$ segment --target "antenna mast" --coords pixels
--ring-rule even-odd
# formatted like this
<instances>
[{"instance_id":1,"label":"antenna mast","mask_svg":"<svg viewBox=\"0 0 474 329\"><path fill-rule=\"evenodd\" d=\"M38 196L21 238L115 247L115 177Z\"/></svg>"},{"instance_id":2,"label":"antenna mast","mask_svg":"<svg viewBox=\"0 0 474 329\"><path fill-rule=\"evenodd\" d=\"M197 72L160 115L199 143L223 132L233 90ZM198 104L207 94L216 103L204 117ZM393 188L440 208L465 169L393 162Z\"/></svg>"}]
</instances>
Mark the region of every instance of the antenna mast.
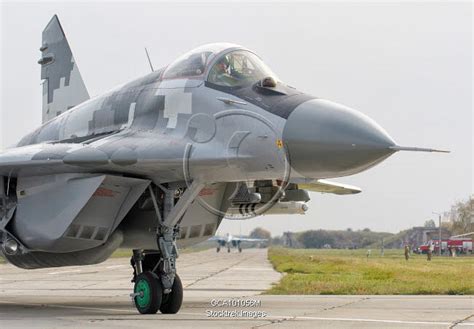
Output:
<instances>
[{"instance_id":1,"label":"antenna mast","mask_svg":"<svg viewBox=\"0 0 474 329\"><path fill-rule=\"evenodd\" d=\"M145 49L146 54L150 67L152 72L154 72L154 70L149 54L147 49L145 46L144 50Z\"/></svg>"}]
</instances>

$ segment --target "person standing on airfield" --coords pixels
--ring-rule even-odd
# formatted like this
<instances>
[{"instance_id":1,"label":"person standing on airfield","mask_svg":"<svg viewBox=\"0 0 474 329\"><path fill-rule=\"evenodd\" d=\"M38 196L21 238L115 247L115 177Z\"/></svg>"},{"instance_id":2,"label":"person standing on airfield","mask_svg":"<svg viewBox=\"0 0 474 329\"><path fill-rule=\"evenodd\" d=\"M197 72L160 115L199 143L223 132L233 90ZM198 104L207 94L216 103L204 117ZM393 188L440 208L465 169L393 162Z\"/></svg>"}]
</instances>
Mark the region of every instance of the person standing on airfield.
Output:
<instances>
[{"instance_id":1,"label":"person standing on airfield","mask_svg":"<svg viewBox=\"0 0 474 329\"><path fill-rule=\"evenodd\" d=\"M427 261L431 261L432 254L433 248L433 244L431 243L430 242L429 247L427 251Z\"/></svg>"},{"instance_id":2,"label":"person standing on airfield","mask_svg":"<svg viewBox=\"0 0 474 329\"><path fill-rule=\"evenodd\" d=\"M404 250L405 260L408 261L409 257L409 247L406 243Z\"/></svg>"}]
</instances>

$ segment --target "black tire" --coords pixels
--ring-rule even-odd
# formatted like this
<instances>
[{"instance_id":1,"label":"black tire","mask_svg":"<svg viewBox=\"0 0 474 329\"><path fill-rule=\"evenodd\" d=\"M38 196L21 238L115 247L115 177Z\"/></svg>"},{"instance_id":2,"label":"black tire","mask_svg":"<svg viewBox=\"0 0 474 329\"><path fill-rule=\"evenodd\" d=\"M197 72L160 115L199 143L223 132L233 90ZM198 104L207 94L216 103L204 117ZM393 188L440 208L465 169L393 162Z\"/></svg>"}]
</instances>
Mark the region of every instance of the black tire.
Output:
<instances>
[{"instance_id":1,"label":"black tire","mask_svg":"<svg viewBox=\"0 0 474 329\"><path fill-rule=\"evenodd\" d=\"M230 253L230 248L227 249L228 253Z\"/></svg>"},{"instance_id":2,"label":"black tire","mask_svg":"<svg viewBox=\"0 0 474 329\"><path fill-rule=\"evenodd\" d=\"M218 247L216 250L217 254L218 253L220 252L220 248Z\"/></svg>"},{"instance_id":3,"label":"black tire","mask_svg":"<svg viewBox=\"0 0 474 329\"><path fill-rule=\"evenodd\" d=\"M243 252L242 251L242 248L240 246L238 249L239 253Z\"/></svg>"},{"instance_id":4,"label":"black tire","mask_svg":"<svg viewBox=\"0 0 474 329\"><path fill-rule=\"evenodd\" d=\"M142 314L156 314L162 303L163 292L161 284L157 276L151 272L146 271L138 275L135 281L134 293L143 293L140 295L134 297L134 303L138 311Z\"/></svg>"},{"instance_id":5,"label":"black tire","mask_svg":"<svg viewBox=\"0 0 474 329\"><path fill-rule=\"evenodd\" d=\"M176 274L172 288L172 291L168 294L164 294L160 309L161 313L166 314L176 314L181 307L183 299L183 288L182 283L179 276Z\"/></svg>"}]
</instances>

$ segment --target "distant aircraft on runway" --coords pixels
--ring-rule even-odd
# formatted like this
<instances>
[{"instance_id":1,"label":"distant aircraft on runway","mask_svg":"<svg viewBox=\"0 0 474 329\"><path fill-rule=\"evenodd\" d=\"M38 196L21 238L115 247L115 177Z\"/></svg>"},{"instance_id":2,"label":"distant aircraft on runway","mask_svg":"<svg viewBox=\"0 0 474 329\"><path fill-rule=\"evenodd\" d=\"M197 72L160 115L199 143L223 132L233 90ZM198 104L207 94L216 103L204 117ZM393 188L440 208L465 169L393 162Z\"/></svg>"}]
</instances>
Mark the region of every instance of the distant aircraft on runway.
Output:
<instances>
[{"instance_id":1,"label":"distant aircraft on runway","mask_svg":"<svg viewBox=\"0 0 474 329\"><path fill-rule=\"evenodd\" d=\"M216 241L217 245L216 252L220 252L221 247L227 247L227 250L230 254L231 248L232 247L237 248L239 252L242 252L242 248L241 243L244 242L267 242L268 240L269 239L248 238L238 237L234 237L229 233L224 237L220 237L216 236L209 239L209 241Z\"/></svg>"}]
</instances>

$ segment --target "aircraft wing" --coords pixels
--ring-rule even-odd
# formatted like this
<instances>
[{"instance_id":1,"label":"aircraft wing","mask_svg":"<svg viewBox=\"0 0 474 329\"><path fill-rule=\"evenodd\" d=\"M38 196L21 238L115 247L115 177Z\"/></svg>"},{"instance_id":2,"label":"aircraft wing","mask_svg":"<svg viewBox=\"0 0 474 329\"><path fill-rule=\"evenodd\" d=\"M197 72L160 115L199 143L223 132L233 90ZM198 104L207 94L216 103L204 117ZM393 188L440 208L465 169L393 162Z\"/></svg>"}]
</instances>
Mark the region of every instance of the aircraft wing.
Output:
<instances>
[{"instance_id":1,"label":"aircraft wing","mask_svg":"<svg viewBox=\"0 0 474 329\"><path fill-rule=\"evenodd\" d=\"M304 180L300 182L296 182L299 188L313 192L330 193L341 195L356 194L361 192L361 189L355 186L320 179L311 181Z\"/></svg>"},{"instance_id":2,"label":"aircraft wing","mask_svg":"<svg viewBox=\"0 0 474 329\"><path fill-rule=\"evenodd\" d=\"M0 175L7 176L47 174L88 171L89 172L100 168L109 163L109 156L97 148L82 144L62 143L53 144L46 143L8 149L0 154ZM353 186L320 179L320 180L297 179L290 182L298 184L299 188L314 192L329 193L340 195L356 194L361 192L360 188Z\"/></svg>"},{"instance_id":3,"label":"aircraft wing","mask_svg":"<svg viewBox=\"0 0 474 329\"><path fill-rule=\"evenodd\" d=\"M269 240L267 239L250 238L238 238L235 237L231 239L234 240L242 242L265 242Z\"/></svg>"},{"instance_id":4,"label":"aircraft wing","mask_svg":"<svg viewBox=\"0 0 474 329\"><path fill-rule=\"evenodd\" d=\"M77 172L93 172L104 168L104 166L109 164L109 155L97 148L82 144L64 143L43 143L8 149L0 153L0 176L10 176L14 177Z\"/></svg>"},{"instance_id":5,"label":"aircraft wing","mask_svg":"<svg viewBox=\"0 0 474 329\"><path fill-rule=\"evenodd\" d=\"M79 144L38 144L29 146L7 149L0 153L0 175L11 175L15 176L21 173L27 175L47 173L67 172L63 158L67 152L80 149L83 146Z\"/></svg>"},{"instance_id":6,"label":"aircraft wing","mask_svg":"<svg viewBox=\"0 0 474 329\"><path fill-rule=\"evenodd\" d=\"M178 157L162 160L150 157L150 148L157 149L166 142L159 144L145 137L137 137L131 146L137 152L120 152L114 143L123 137L119 134L115 134L98 140L89 144L73 143L43 143L8 149L0 152L0 176L9 176L13 177L68 173L81 173L109 172L124 173L131 169L135 173L140 170L142 174L149 174L152 162L152 169L154 174L162 175L166 179L170 178L170 170L183 165L183 157ZM190 159L189 163L193 170L214 168L226 166L228 159ZM141 169L133 170L135 163L143 165ZM138 147L133 147L137 145L143 145L143 150Z\"/></svg>"},{"instance_id":7,"label":"aircraft wing","mask_svg":"<svg viewBox=\"0 0 474 329\"><path fill-rule=\"evenodd\" d=\"M210 238L206 241L218 241L218 242L222 241L226 241L225 238L220 237L216 236L214 236Z\"/></svg>"}]
</instances>

